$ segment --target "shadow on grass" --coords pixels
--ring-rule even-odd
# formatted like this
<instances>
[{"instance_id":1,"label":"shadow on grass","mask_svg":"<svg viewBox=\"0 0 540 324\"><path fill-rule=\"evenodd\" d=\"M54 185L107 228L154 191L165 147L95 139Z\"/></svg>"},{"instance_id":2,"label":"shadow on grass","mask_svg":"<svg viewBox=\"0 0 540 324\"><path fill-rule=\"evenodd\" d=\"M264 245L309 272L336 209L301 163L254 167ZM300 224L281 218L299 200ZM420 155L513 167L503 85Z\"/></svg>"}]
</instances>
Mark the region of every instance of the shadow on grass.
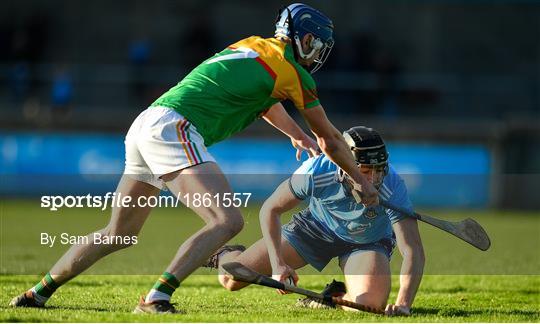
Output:
<instances>
[{"instance_id":1,"label":"shadow on grass","mask_svg":"<svg viewBox=\"0 0 540 324\"><path fill-rule=\"evenodd\" d=\"M44 309L53 310L61 310L80 311L84 311L103 312L110 312L114 311L110 308L97 307L89 306L48 306ZM115 312L119 310L114 310Z\"/></svg>"},{"instance_id":2,"label":"shadow on grass","mask_svg":"<svg viewBox=\"0 0 540 324\"><path fill-rule=\"evenodd\" d=\"M526 310L510 309L504 310L487 308L483 309L468 310L456 308L447 308L447 307L439 309L438 308L420 307L414 307L414 315L433 315L447 317L468 317L481 315L484 316L491 314L504 315L509 315L524 316L537 319L540 318L540 311Z\"/></svg>"},{"instance_id":3,"label":"shadow on grass","mask_svg":"<svg viewBox=\"0 0 540 324\"><path fill-rule=\"evenodd\" d=\"M423 290L424 292L437 293L454 293L465 292L469 290L465 287L459 286L455 287L443 288L426 288Z\"/></svg>"},{"instance_id":4,"label":"shadow on grass","mask_svg":"<svg viewBox=\"0 0 540 324\"><path fill-rule=\"evenodd\" d=\"M16 308L9 306L0 306L0 310L19 310L44 312L53 311L61 311L65 310L76 311L82 311L105 312L110 312L113 310L109 308L84 306L47 306L39 308L33 307L24 307ZM118 309L114 311L119 311Z\"/></svg>"},{"instance_id":5,"label":"shadow on grass","mask_svg":"<svg viewBox=\"0 0 540 324\"><path fill-rule=\"evenodd\" d=\"M62 305L58 305L48 306L48 305L42 308L25 307L19 308L15 308L8 306L0 306L0 312L6 310L37 311L37 314L46 314L49 312L69 311L70 312L90 312L115 314L122 313L127 315L132 314L132 309L125 309L114 307L109 307L109 308L97 306ZM11 318L11 320L1 320L0 322L4 322L21 321L21 319ZM41 322L45 320L42 318L38 317L36 321ZM25 317L25 322L27 322Z\"/></svg>"},{"instance_id":6,"label":"shadow on grass","mask_svg":"<svg viewBox=\"0 0 540 324\"><path fill-rule=\"evenodd\" d=\"M15 317L6 317L6 318L2 320L2 321L10 323L27 322L41 322L45 321L41 318L37 317L31 317L23 319Z\"/></svg>"},{"instance_id":7,"label":"shadow on grass","mask_svg":"<svg viewBox=\"0 0 540 324\"><path fill-rule=\"evenodd\" d=\"M435 315L439 313L440 309L435 308L421 307L414 307L413 310L413 315Z\"/></svg>"},{"instance_id":8,"label":"shadow on grass","mask_svg":"<svg viewBox=\"0 0 540 324\"><path fill-rule=\"evenodd\" d=\"M481 314L494 314L509 315L526 316L530 316L530 319L536 318L536 319L540 318L540 311L526 310L506 309L508 310L492 309L481 309L477 311Z\"/></svg>"}]
</instances>

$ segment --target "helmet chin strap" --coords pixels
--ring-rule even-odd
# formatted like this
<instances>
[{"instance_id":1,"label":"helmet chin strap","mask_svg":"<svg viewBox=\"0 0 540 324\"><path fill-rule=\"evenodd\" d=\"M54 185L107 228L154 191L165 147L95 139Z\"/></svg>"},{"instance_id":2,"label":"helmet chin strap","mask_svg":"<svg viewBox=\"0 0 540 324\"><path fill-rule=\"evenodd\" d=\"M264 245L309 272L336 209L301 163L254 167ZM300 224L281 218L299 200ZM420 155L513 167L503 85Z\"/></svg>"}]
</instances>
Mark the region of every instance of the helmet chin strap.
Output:
<instances>
[{"instance_id":1,"label":"helmet chin strap","mask_svg":"<svg viewBox=\"0 0 540 324\"><path fill-rule=\"evenodd\" d=\"M347 196L352 196L356 202L357 203L361 203L362 199L360 193L361 188L359 184L355 183L349 176L349 175L344 172L341 168L338 168L336 175L337 181L341 183L344 189Z\"/></svg>"},{"instance_id":2,"label":"helmet chin strap","mask_svg":"<svg viewBox=\"0 0 540 324\"><path fill-rule=\"evenodd\" d=\"M361 188L357 188L358 184L354 182L352 178L339 167L336 174L336 180L344 186L345 192L349 195L353 196L357 203L361 203L360 193L357 191ZM389 171L385 168L381 177L377 182L373 181L371 183L378 192L383 183L384 179L388 172ZM372 170L372 179L376 178L375 177L375 170Z\"/></svg>"},{"instance_id":3,"label":"helmet chin strap","mask_svg":"<svg viewBox=\"0 0 540 324\"><path fill-rule=\"evenodd\" d=\"M313 39L310 45L311 45L311 50L312 51L307 54L304 53L302 47L301 42L298 36L295 35L294 38L295 43L296 43L298 55L303 59L307 60L311 59L316 52L321 49L323 45L321 41L317 39Z\"/></svg>"}]
</instances>

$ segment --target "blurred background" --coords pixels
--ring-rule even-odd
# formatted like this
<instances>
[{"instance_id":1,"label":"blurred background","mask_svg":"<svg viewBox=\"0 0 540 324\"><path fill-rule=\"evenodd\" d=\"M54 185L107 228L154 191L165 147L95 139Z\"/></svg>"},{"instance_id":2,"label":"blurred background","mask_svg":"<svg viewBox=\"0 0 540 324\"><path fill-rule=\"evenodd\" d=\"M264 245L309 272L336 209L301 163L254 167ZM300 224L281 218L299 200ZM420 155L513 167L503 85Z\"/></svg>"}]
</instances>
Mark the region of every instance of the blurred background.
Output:
<instances>
[{"instance_id":1,"label":"blurred background","mask_svg":"<svg viewBox=\"0 0 540 324\"><path fill-rule=\"evenodd\" d=\"M512 0L366 1L343 0L339 1L306 1L334 19L336 44L326 65L314 75L322 103L334 125L343 130L356 125L366 125L378 129L389 143L390 156L396 168L405 177L416 205L448 207L538 209L540 204L536 191L540 182L540 2ZM156 0L152 1L3 0L0 7L0 196L8 197L112 191L123 168L123 137L134 118L160 95L174 85L201 61L240 39L251 35L272 36L276 14L285 1ZM300 166L287 139L261 120L234 138L209 148L228 174L288 174ZM256 176L251 186L240 183L237 190L262 186ZM90 175L115 175L100 182ZM300 120L292 105L286 105L291 115ZM265 191L274 189L269 183Z\"/></svg>"}]
</instances>

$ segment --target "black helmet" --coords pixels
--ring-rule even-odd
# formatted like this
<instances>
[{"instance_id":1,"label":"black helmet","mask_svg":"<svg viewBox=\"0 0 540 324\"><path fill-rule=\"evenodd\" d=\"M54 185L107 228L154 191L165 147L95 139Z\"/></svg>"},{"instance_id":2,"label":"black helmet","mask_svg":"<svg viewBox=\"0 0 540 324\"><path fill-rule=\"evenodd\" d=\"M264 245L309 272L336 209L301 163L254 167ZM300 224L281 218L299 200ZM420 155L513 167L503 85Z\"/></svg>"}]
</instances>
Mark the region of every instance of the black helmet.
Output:
<instances>
[{"instance_id":1,"label":"black helmet","mask_svg":"<svg viewBox=\"0 0 540 324\"><path fill-rule=\"evenodd\" d=\"M388 161L388 153L386 149L386 146L381 136L374 129L362 126L357 126L351 128L343 133L343 135L353 154L357 163L367 165L387 165Z\"/></svg>"},{"instance_id":2,"label":"black helmet","mask_svg":"<svg viewBox=\"0 0 540 324\"><path fill-rule=\"evenodd\" d=\"M374 129L362 126L355 126L343 133L345 140L349 146L358 165L383 166L383 172L382 177L373 183L375 188L379 189L382 184L384 178L388 173L388 153L386 149L386 146L381 136ZM338 181L344 184L347 191L350 192L352 179L341 169L338 169L337 177Z\"/></svg>"}]
</instances>

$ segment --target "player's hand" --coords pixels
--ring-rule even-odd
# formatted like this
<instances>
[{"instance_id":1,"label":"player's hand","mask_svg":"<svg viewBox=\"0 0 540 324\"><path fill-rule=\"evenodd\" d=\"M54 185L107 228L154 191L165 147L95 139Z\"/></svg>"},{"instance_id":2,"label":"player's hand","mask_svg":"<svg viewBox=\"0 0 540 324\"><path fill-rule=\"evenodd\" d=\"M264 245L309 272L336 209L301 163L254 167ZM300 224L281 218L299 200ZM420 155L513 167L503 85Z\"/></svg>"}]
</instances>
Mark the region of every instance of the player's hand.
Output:
<instances>
[{"instance_id":1,"label":"player's hand","mask_svg":"<svg viewBox=\"0 0 540 324\"><path fill-rule=\"evenodd\" d=\"M379 204L379 198L377 189L368 180L362 177L360 183L353 183L353 189L359 194L361 200L356 202L360 202L367 207L373 207ZM357 196L356 194L352 196Z\"/></svg>"},{"instance_id":2,"label":"player's hand","mask_svg":"<svg viewBox=\"0 0 540 324\"><path fill-rule=\"evenodd\" d=\"M285 264L286 265L280 265L273 268L273 273L272 277L273 279L284 283L296 285L298 281L298 276L294 270L294 269L289 266ZM284 295L290 293L279 289L277 289L278 294Z\"/></svg>"},{"instance_id":3,"label":"player's hand","mask_svg":"<svg viewBox=\"0 0 540 324\"><path fill-rule=\"evenodd\" d=\"M291 138L291 142L293 147L297 150L296 155L297 162L298 161L300 161L301 157L303 151L306 151L309 157L318 156L321 152L316 141L312 138L309 136L304 134L304 135L301 139L297 139Z\"/></svg>"},{"instance_id":4,"label":"player's hand","mask_svg":"<svg viewBox=\"0 0 540 324\"><path fill-rule=\"evenodd\" d=\"M364 185L362 185L362 194L363 202L366 207L370 207L375 206L379 204L379 195L378 191L373 185L373 184L366 180Z\"/></svg>"},{"instance_id":5,"label":"player's hand","mask_svg":"<svg viewBox=\"0 0 540 324\"><path fill-rule=\"evenodd\" d=\"M385 315L392 316L410 316L411 314L410 308L406 306L402 306L393 304L388 304L386 307L385 311Z\"/></svg>"}]
</instances>

